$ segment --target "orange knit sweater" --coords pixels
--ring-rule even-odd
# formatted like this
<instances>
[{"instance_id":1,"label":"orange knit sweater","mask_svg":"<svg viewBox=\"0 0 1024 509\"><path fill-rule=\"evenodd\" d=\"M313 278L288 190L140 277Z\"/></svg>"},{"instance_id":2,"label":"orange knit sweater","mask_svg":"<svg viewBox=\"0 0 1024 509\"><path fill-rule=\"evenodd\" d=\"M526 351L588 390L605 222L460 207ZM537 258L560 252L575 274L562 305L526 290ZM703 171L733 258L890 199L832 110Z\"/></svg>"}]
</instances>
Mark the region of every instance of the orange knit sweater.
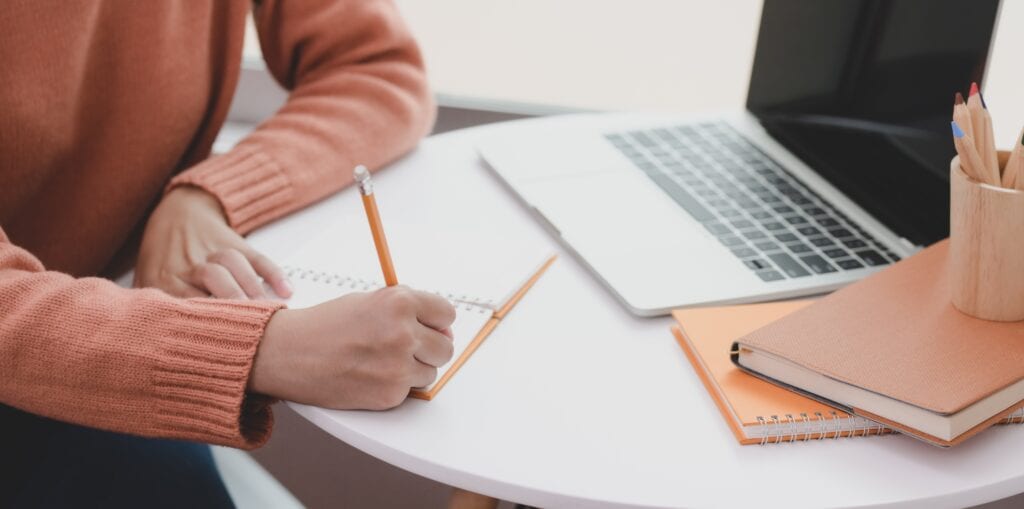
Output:
<instances>
[{"instance_id":1,"label":"orange knit sweater","mask_svg":"<svg viewBox=\"0 0 1024 509\"><path fill-rule=\"evenodd\" d=\"M279 303L172 298L157 290L128 290L96 277L142 226L166 186L196 185L218 197L232 226L242 234L350 184L352 166L358 162L377 168L410 149L432 124L434 111L425 80L420 53L389 0L257 0L253 11L268 69L291 93L286 105L229 153L208 158L213 141L226 116L239 73L245 18L253 4L243 0L163 0L157 3L128 0L14 0L5 3L0 20L0 304L0 402L51 418L121 432L255 448L268 438L272 418L265 398L244 393L253 358L266 323Z\"/></svg>"}]
</instances>

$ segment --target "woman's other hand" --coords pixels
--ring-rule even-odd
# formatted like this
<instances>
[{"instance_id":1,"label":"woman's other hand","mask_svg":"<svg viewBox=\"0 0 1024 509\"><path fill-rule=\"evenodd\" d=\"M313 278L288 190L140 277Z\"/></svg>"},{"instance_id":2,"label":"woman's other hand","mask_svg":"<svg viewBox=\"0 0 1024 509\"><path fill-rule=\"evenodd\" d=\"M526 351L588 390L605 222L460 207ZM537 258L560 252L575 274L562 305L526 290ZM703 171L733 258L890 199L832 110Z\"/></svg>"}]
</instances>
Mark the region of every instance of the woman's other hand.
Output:
<instances>
[{"instance_id":1,"label":"woman's other hand","mask_svg":"<svg viewBox=\"0 0 1024 509\"><path fill-rule=\"evenodd\" d=\"M248 299L265 299L274 296L264 290L264 280L279 297L289 298L292 291L284 271L268 258L249 247L244 239L230 227L217 199L205 191L196 187L182 186L174 189L166 194L150 217L146 226L135 271L134 286L139 287L155 287L180 297L212 296L219 298Z\"/></svg>"}]
</instances>

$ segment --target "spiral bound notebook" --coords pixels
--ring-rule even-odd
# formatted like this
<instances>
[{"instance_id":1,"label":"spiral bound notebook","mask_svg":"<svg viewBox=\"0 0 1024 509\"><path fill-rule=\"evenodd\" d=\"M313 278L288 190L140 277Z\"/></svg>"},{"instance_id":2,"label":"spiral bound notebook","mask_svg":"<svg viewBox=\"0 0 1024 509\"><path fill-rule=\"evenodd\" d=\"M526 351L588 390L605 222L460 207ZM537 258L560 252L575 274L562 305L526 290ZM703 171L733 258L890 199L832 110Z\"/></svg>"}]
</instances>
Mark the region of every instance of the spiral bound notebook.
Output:
<instances>
[{"instance_id":1,"label":"spiral bound notebook","mask_svg":"<svg viewBox=\"0 0 1024 509\"><path fill-rule=\"evenodd\" d=\"M437 287L409 285L421 290L432 292L449 300L456 309L456 319L451 328L454 338L454 355L448 363L438 368L438 378L430 386L412 390L409 396L426 400L433 399L555 260L555 256L550 256L535 266L520 265L521 271L505 270L501 279L505 282L517 277L517 282L501 290L490 284L491 291L484 293L464 293L460 291L441 290ZM385 287L382 282L371 276L343 275L329 269L317 269L298 266L296 262L306 261L315 264L316 256L309 256L310 252L328 252L326 246L314 244L305 255L301 254L284 267L294 287L294 295L288 302L289 307L296 308L310 307L350 293L372 291ZM451 288L459 287L458 282L467 282L457 275L462 272L448 266L449 280L456 284ZM488 286L477 284L472 286L478 289ZM418 278L410 276L412 281L432 278ZM364 269L355 273L368 274L368 270ZM445 272L443 267L436 272Z\"/></svg>"},{"instance_id":2,"label":"spiral bound notebook","mask_svg":"<svg viewBox=\"0 0 1024 509\"><path fill-rule=\"evenodd\" d=\"M740 444L745 445L843 438L894 433L891 428L845 412L770 383L743 372L733 364L729 356L729 350L736 339L809 305L814 300L800 300L757 304L676 310L672 313L679 325L671 328L680 346ZM1018 410L1004 419L1002 423L1024 423L1024 410Z\"/></svg>"}]
</instances>

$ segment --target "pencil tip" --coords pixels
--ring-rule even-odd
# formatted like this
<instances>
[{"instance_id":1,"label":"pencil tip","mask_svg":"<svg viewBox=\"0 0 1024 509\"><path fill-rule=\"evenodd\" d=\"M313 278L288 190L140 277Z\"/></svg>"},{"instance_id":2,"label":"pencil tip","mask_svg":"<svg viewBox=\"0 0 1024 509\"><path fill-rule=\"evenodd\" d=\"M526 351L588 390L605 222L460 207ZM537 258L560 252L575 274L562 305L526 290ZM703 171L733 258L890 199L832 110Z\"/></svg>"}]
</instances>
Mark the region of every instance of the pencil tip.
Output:
<instances>
[{"instance_id":1,"label":"pencil tip","mask_svg":"<svg viewBox=\"0 0 1024 509\"><path fill-rule=\"evenodd\" d=\"M963 97L961 93L956 91L955 96L955 104L958 105L962 104L965 102Z\"/></svg>"},{"instance_id":2,"label":"pencil tip","mask_svg":"<svg viewBox=\"0 0 1024 509\"><path fill-rule=\"evenodd\" d=\"M964 135L964 133L955 121L952 121L951 124L952 130L954 137L958 138L962 138Z\"/></svg>"},{"instance_id":3,"label":"pencil tip","mask_svg":"<svg viewBox=\"0 0 1024 509\"><path fill-rule=\"evenodd\" d=\"M970 95L972 96L979 93L979 89L977 83L972 81L969 94Z\"/></svg>"}]
</instances>

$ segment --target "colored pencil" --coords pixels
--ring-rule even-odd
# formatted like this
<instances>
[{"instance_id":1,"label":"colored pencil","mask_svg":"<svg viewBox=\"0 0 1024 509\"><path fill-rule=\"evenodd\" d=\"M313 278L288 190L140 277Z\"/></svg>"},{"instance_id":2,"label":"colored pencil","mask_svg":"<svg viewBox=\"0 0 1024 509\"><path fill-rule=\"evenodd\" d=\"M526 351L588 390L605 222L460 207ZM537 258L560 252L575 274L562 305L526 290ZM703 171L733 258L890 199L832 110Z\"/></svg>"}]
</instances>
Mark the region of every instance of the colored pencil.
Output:
<instances>
[{"instance_id":1,"label":"colored pencil","mask_svg":"<svg viewBox=\"0 0 1024 509\"><path fill-rule=\"evenodd\" d=\"M997 154L995 148L991 119L982 95L977 84L972 82L969 96L967 102L967 106L970 111L970 115L973 133L968 134L973 138L977 152L984 166L981 170L987 175L995 175L996 186L1001 180Z\"/></svg>"},{"instance_id":2,"label":"colored pencil","mask_svg":"<svg viewBox=\"0 0 1024 509\"><path fill-rule=\"evenodd\" d=\"M979 182L999 185L998 179L994 181L989 179L983 163L978 153L973 139L964 133L954 120L951 125L956 149L960 157L960 166L969 177Z\"/></svg>"},{"instance_id":3,"label":"colored pencil","mask_svg":"<svg viewBox=\"0 0 1024 509\"><path fill-rule=\"evenodd\" d=\"M966 102L960 92L956 92L954 100L953 119L963 131L968 136L974 137L973 126L970 111L967 107Z\"/></svg>"},{"instance_id":4,"label":"colored pencil","mask_svg":"<svg viewBox=\"0 0 1024 509\"><path fill-rule=\"evenodd\" d=\"M1015 143L1005 167L1002 183L1004 188L1013 189L1024 190L1024 159L1024 130L1023 128Z\"/></svg>"}]
</instances>

